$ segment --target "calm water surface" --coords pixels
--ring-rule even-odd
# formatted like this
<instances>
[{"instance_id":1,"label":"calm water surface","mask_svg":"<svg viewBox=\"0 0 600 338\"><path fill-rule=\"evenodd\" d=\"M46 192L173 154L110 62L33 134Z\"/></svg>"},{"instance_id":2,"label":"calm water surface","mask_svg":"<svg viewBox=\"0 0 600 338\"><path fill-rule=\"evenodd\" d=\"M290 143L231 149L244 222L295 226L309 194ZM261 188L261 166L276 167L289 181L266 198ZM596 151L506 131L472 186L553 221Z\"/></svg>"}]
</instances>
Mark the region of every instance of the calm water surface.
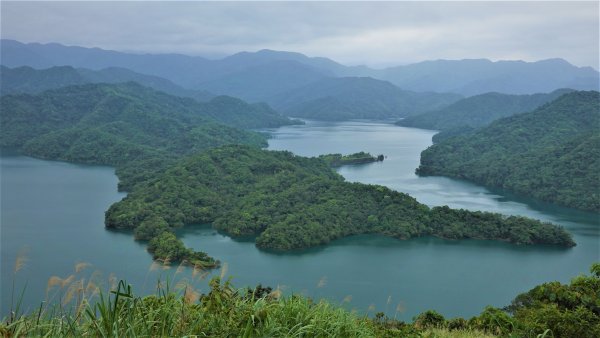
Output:
<instances>
[{"instance_id":1,"label":"calm water surface","mask_svg":"<svg viewBox=\"0 0 600 338\"><path fill-rule=\"evenodd\" d=\"M289 254L272 254L257 250L252 242L235 240L217 233L206 225L190 226L178 232L187 245L207 252L225 262L236 286L264 284L315 297L324 297L338 303L353 296L345 306L365 312L383 311L408 321L416 313L433 308L448 316L471 316L479 313L485 305L504 306L516 295L544 281L556 280L567 282L571 277L587 272L591 263L600 260L600 223L598 215L552 206L499 191L494 191L466 182L439 177L417 177L413 171L418 165L420 152L431 144L432 131L399 127L384 123L355 121L340 123L309 122L303 126L293 126L271 130L270 149L285 149L300 155L312 156L325 153L351 153L363 150L388 156L383 163L343 167L339 171L347 180L388 186L416 197L421 203L521 215L561 224L572 233L578 246L571 249L544 247L523 247L502 243L472 240L452 241L429 238L400 241L380 236L357 236L336 241L326 246ZM103 228L103 214L110 204L124 197L115 190L117 181L112 168L83 166L2 155L1 245L2 263L2 314L9 309L15 256L23 247L27 247L29 260L23 270L14 275L18 290L27 282L26 307L31 308L45 297L46 282L52 274L63 277L73 273L76 262L88 262L93 265L76 275L88 279L95 270L102 271L102 280L107 280L110 273L126 279L142 292L150 292L158 277L178 280L191 277L189 270L176 275L174 269L149 271L152 262L143 245L133 241L131 234L108 231ZM206 291L205 281L197 285Z\"/></svg>"}]
</instances>

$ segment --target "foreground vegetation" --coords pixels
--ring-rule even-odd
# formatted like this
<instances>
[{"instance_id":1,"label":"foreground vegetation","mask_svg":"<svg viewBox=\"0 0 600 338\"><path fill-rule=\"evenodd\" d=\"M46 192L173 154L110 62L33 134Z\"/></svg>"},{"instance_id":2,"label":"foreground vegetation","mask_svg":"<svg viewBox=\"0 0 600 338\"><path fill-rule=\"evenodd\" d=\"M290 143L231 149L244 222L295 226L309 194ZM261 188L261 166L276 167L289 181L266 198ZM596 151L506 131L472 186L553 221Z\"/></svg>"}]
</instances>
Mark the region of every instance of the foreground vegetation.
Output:
<instances>
[{"instance_id":1,"label":"foreground vegetation","mask_svg":"<svg viewBox=\"0 0 600 338\"><path fill-rule=\"evenodd\" d=\"M542 284L519 296L505 309L486 307L480 315L468 319L460 318L447 319L437 312L430 310L416 316L411 323L399 321L380 312L371 317L348 311L344 307L322 300L316 301L301 295L283 296L280 290L259 286L253 289L234 289L229 280L223 281L224 273L210 281L208 293L203 293L194 287L194 281L180 280L173 289L169 283L158 284L156 294L143 297L134 294L131 286L122 281L109 287L109 292L102 292L98 285L84 279L54 277L49 280L47 294L51 289L62 301L57 305L42 305L37 311L27 314L20 313L17 306L0 324L0 335L8 337L41 336L79 337L88 336L108 337L125 336L152 337L206 336L217 337L478 337L523 337L590 338L600 336L600 264L596 263L591 268L592 275L576 277L567 285L556 282ZM194 270L193 279L203 277Z\"/></svg>"},{"instance_id":2,"label":"foreground vegetation","mask_svg":"<svg viewBox=\"0 0 600 338\"><path fill-rule=\"evenodd\" d=\"M431 209L406 194L394 191L386 187L347 182L330 168L328 162L322 159L296 156L289 152L260 150L252 147L231 145L213 149L182 160L170 167L166 171L139 185L123 200L112 205L107 212L105 222L108 227L133 229L137 239L152 241L157 236L163 237L174 228L190 224L212 223L215 228L232 236L255 236L258 248L282 251L305 248L325 244L337 238L356 234L377 233L401 239L423 236L434 236L453 239L469 238L502 240L517 244L550 244L568 247L575 245L569 234L561 227L522 217L436 207ZM183 260L188 258L179 251L165 250L171 260Z\"/></svg>"},{"instance_id":3,"label":"foreground vegetation","mask_svg":"<svg viewBox=\"0 0 600 338\"><path fill-rule=\"evenodd\" d=\"M600 211L600 137L597 130L600 123L600 93L594 91L568 93L532 112L516 115L499 120L487 127L466 135L449 138L434 145L421 153L421 164L416 172L422 175L441 175L467 179L490 186L501 187L515 192L558 204L590 211Z\"/></svg>"}]
</instances>

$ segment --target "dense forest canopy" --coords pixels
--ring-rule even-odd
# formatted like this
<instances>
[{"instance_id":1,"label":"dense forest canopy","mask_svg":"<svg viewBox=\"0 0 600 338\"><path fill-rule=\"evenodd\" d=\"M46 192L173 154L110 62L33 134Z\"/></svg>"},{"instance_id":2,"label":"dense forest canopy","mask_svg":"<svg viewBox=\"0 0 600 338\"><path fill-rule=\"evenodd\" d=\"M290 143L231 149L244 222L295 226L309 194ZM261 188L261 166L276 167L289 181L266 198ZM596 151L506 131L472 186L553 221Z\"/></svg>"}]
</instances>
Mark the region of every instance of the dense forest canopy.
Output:
<instances>
[{"instance_id":1,"label":"dense forest canopy","mask_svg":"<svg viewBox=\"0 0 600 338\"><path fill-rule=\"evenodd\" d=\"M562 228L527 218L438 207L431 209L406 194L390 190L386 187L345 182L323 159L298 157L289 152L259 150L251 147L231 145L214 149L183 159L162 173L140 185L120 202L111 206L106 215L106 225L110 227L135 229L135 236L146 240L186 224L213 223L215 228L233 236L256 236L257 246L264 249L283 250L299 249L323 244L344 236L366 233L377 233L401 239L430 235L454 239L469 238L502 240L518 244L531 244L540 243L570 246L574 244L569 234Z\"/></svg>"},{"instance_id":2,"label":"dense forest canopy","mask_svg":"<svg viewBox=\"0 0 600 338\"><path fill-rule=\"evenodd\" d=\"M597 131L600 124L600 93L593 91L568 93L532 112L516 115L496 121L489 126L466 135L447 138L425 150L421 156L421 164L417 171L420 175L442 175L468 179L491 186L499 187L554 203L585 210L600 211L600 136Z\"/></svg>"},{"instance_id":3,"label":"dense forest canopy","mask_svg":"<svg viewBox=\"0 0 600 338\"><path fill-rule=\"evenodd\" d=\"M20 149L27 154L41 158L65 160L82 163L114 165L121 180L120 185L123 189L131 188L136 182L144 180L148 172L160 170L173 160L181 156L224 144L251 144L257 146L266 146L266 137L254 132L244 131L222 124L214 118L221 111L220 119L227 120L233 115L245 113L248 105L236 99L228 98L217 98L209 103L202 104L190 99L175 97L132 83L120 84L90 84L68 87L47 91L37 95L5 95L0 98L3 112L0 118L3 131L0 137L0 146Z\"/></svg>"}]
</instances>

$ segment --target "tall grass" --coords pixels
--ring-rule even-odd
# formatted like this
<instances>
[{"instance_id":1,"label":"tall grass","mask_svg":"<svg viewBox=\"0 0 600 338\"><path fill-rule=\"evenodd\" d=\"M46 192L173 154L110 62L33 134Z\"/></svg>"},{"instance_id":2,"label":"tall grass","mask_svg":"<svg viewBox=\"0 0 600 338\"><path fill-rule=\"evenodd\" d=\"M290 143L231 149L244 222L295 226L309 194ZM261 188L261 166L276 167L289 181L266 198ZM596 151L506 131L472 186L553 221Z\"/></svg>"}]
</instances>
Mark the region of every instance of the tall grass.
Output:
<instances>
[{"instance_id":1,"label":"tall grass","mask_svg":"<svg viewBox=\"0 0 600 338\"><path fill-rule=\"evenodd\" d=\"M7 337L41 336L48 337L119 337L123 336L140 337L181 337L185 336L234 337L406 337L491 337L474 331L450 331L446 329L430 328L419 330L412 325L381 317L376 320L350 311L326 301L314 301L307 297L295 295L283 297L280 289L273 290L269 288L233 289L229 279L225 279L227 264L223 265L220 275L212 279L205 294L195 287L196 283L208 275L197 266L190 277L183 277L181 266L171 271L169 262L153 263L149 270L161 269L171 273L165 280L158 280L155 292L151 295L142 297L135 295L133 288L124 281L118 281L111 275L106 283L97 272L85 276L85 270L91 265L79 262L74 269L74 273L64 277L52 276L47 283L46 298L37 310L26 314L18 312L18 305L0 324L0 336ZM323 278L319 283L320 287L326 285ZM17 265L22 268L23 259ZM14 303L19 304L18 296Z\"/></svg>"}]
</instances>

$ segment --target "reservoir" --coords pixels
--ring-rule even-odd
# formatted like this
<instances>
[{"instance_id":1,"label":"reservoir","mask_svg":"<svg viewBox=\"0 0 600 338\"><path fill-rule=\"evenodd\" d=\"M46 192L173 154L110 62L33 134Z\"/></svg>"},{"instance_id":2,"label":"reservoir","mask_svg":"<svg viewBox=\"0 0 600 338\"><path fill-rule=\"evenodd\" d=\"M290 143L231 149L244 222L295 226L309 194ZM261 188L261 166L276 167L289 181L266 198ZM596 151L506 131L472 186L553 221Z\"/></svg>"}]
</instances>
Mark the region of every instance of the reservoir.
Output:
<instances>
[{"instance_id":1,"label":"reservoir","mask_svg":"<svg viewBox=\"0 0 600 338\"><path fill-rule=\"evenodd\" d=\"M421 238L404 241L372 235L350 237L335 241L326 246L285 254L276 254L259 251L251 241L235 240L217 233L207 225L188 226L177 233L187 245L206 252L227 264L227 275L237 287L261 284L280 288L287 293L302 293L315 298L326 298L333 302L364 313L386 312L390 316L409 321L416 314L428 309L435 309L448 317L461 316L469 317L479 313L486 305L505 306L517 295L542 282L557 280L565 282L582 273L587 273L591 263L600 260L600 215L558 207L458 180L440 177L418 177L413 173L419 162L419 153L431 144L432 131L400 127L381 122L357 121L335 123L308 121L306 125L283 127L270 131L269 149L288 150L303 156L364 151L387 156L383 162L343 167L338 170L348 181L379 184L410 194L421 203L526 216L562 225L572 234L578 246L568 249L540 246L518 246L500 242L469 240L452 241L433 238ZM106 230L103 225L104 211L125 194L117 192L117 179L112 168L45 161L3 153L1 160L1 267L2 315L6 315L25 284L24 308L32 310L46 298L51 302L53 294L61 294L55 288L46 293L48 279L53 276L103 280L108 285L111 278L127 279L137 293L151 293L158 279L176 281L193 278L189 270L155 268L143 243L135 242L131 233ZM29 258L21 270L14 274L14 261L21 251ZM206 282L210 276L196 284L201 291L207 291ZM91 265L75 272L75 264L84 262Z\"/></svg>"}]
</instances>

